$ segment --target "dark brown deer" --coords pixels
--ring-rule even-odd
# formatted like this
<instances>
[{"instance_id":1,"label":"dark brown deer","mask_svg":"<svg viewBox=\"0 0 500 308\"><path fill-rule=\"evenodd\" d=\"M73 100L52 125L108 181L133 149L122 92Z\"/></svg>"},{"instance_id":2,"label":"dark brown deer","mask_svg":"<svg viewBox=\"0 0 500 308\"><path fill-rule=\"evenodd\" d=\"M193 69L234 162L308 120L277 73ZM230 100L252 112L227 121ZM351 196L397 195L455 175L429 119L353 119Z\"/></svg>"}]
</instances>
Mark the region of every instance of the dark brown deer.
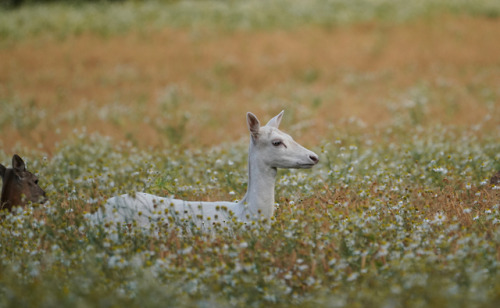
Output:
<instances>
[{"instance_id":1,"label":"dark brown deer","mask_svg":"<svg viewBox=\"0 0 500 308\"><path fill-rule=\"evenodd\" d=\"M500 183L500 171L499 171L493 175L490 180L490 184L493 185L499 185Z\"/></svg>"},{"instance_id":2,"label":"dark brown deer","mask_svg":"<svg viewBox=\"0 0 500 308\"><path fill-rule=\"evenodd\" d=\"M15 154L12 159L12 168L7 168L0 164L0 173L3 182L0 205L0 210L6 209L6 210L11 211L14 206L25 206L28 202L37 203L43 203L47 201L45 192L38 184L38 178L33 174L27 170L24 162L21 157Z\"/></svg>"}]
</instances>

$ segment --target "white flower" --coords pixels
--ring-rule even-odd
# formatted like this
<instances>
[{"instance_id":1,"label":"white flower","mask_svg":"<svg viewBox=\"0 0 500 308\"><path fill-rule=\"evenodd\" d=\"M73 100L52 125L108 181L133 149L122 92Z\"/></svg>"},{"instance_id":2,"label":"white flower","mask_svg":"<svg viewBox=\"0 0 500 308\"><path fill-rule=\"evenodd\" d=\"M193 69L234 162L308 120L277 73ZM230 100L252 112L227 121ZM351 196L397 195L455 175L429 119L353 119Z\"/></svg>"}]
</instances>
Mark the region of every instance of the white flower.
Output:
<instances>
[{"instance_id":1,"label":"white flower","mask_svg":"<svg viewBox=\"0 0 500 308\"><path fill-rule=\"evenodd\" d=\"M100 200L96 198L89 198L87 201L88 204L94 204L98 202Z\"/></svg>"},{"instance_id":2,"label":"white flower","mask_svg":"<svg viewBox=\"0 0 500 308\"><path fill-rule=\"evenodd\" d=\"M447 218L446 215L440 212L437 212L434 216L434 220L432 222L436 224L440 225L444 222L445 222Z\"/></svg>"},{"instance_id":3,"label":"white flower","mask_svg":"<svg viewBox=\"0 0 500 308\"><path fill-rule=\"evenodd\" d=\"M356 280L359 276L359 273L355 272L353 273L352 273L347 277L347 281L352 281Z\"/></svg>"},{"instance_id":4,"label":"white flower","mask_svg":"<svg viewBox=\"0 0 500 308\"><path fill-rule=\"evenodd\" d=\"M190 246L186 248L181 250L180 253L185 255L190 253L193 249L193 248L194 247Z\"/></svg>"},{"instance_id":5,"label":"white flower","mask_svg":"<svg viewBox=\"0 0 500 308\"><path fill-rule=\"evenodd\" d=\"M311 286L316 282L315 278L314 278L310 276L306 279L305 283L309 286Z\"/></svg>"},{"instance_id":6,"label":"white flower","mask_svg":"<svg viewBox=\"0 0 500 308\"><path fill-rule=\"evenodd\" d=\"M433 168L433 171L445 175L449 172L448 171L446 168L442 167L437 167L439 168Z\"/></svg>"},{"instance_id":7,"label":"white flower","mask_svg":"<svg viewBox=\"0 0 500 308\"><path fill-rule=\"evenodd\" d=\"M122 268L126 266L127 264L127 262L120 256L113 255L115 256L111 256L108 260L108 266L111 268Z\"/></svg>"}]
</instances>

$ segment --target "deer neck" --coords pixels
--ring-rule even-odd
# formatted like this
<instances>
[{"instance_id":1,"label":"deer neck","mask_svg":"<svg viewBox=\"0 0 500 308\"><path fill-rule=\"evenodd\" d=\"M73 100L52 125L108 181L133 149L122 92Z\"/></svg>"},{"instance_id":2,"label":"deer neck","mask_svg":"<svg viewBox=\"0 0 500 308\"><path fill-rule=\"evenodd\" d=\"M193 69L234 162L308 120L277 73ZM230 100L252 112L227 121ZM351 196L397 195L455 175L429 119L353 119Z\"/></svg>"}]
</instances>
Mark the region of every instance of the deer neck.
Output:
<instances>
[{"instance_id":1,"label":"deer neck","mask_svg":"<svg viewBox=\"0 0 500 308\"><path fill-rule=\"evenodd\" d=\"M20 197L13 193L11 192L16 189L14 188L16 187L11 187L14 185L10 169L8 169L3 180L2 187L1 197L0 202L0 210L2 209L6 209L10 210L14 204L20 203Z\"/></svg>"},{"instance_id":2,"label":"deer neck","mask_svg":"<svg viewBox=\"0 0 500 308\"><path fill-rule=\"evenodd\" d=\"M269 218L273 217L275 199L274 198L275 179L277 173L277 169L265 164L263 160L257 154L257 150L251 143L249 148L248 169L248 173L249 177L248 182L247 192L240 204L243 210L243 218L247 215L251 217Z\"/></svg>"},{"instance_id":3,"label":"deer neck","mask_svg":"<svg viewBox=\"0 0 500 308\"><path fill-rule=\"evenodd\" d=\"M0 210L1 210L8 207L6 194L5 185L3 185L1 193L0 204Z\"/></svg>"}]
</instances>

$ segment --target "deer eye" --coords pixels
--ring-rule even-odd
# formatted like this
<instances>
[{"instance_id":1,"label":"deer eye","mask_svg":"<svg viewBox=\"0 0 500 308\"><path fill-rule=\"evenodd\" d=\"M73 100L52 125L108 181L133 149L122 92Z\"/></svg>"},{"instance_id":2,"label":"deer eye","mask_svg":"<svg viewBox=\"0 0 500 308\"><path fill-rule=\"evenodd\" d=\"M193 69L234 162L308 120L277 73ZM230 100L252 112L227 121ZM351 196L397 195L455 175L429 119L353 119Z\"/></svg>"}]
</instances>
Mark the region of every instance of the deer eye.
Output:
<instances>
[{"instance_id":1,"label":"deer eye","mask_svg":"<svg viewBox=\"0 0 500 308\"><path fill-rule=\"evenodd\" d=\"M34 182L37 186L38 184L38 180L37 178Z\"/></svg>"},{"instance_id":2,"label":"deer eye","mask_svg":"<svg viewBox=\"0 0 500 308\"><path fill-rule=\"evenodd\" d=\"M273 140L272 142L273 146L280 146L282 143L282 141L280 140Z\"/></svg>"}]
</instances>

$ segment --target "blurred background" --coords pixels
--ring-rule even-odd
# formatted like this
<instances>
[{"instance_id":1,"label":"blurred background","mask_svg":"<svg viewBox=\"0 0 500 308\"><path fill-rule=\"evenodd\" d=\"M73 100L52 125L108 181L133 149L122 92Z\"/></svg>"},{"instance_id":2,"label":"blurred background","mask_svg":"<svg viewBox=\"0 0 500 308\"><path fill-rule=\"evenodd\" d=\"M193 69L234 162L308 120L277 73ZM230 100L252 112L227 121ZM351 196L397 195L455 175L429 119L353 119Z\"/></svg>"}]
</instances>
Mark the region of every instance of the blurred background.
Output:
<instances>
[{"instance_id":1,"label":"blurred background","mask_svg":"<svg viewBox=\"0 0 500 308\"><path fill-rule=\"evenodd\" d=\"M7 153L19 148L39 149L51 154L60 141L70 138L77 132L98 133L119 141L129 141L140 147L201 147L247 139L245 116L246 111L255 112L263 122L284 109L283 129L291 133L307 147L322 140L335 139L336 132L352 128L352 122L360 132L401 124L414 126L449 125L456 127L478 127L477 134L499 130L500 54L500 2L496 0L426 0L409 2L404 0L220 1L168 1L0 0L0 145Z\"/></svg>"}]
</instances>

